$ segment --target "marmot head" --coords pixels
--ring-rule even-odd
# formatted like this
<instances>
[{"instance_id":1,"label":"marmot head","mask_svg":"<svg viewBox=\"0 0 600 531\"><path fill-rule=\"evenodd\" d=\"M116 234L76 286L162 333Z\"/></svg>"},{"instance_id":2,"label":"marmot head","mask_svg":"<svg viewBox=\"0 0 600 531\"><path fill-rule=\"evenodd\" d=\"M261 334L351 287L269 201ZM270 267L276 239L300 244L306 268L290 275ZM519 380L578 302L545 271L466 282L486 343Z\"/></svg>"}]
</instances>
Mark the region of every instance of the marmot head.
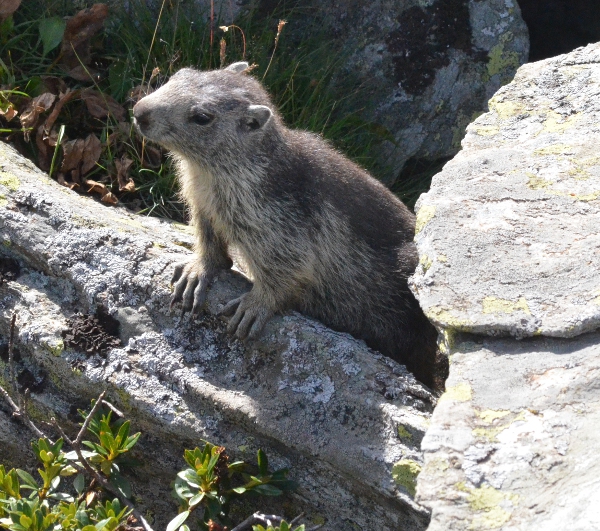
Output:
<instances>
[{"instance_id":1,"label":"marmot head","mask_svg":"<svg viewBox=\"0 0 600 531\"><path fill-rule=\"evenodd\" d=\"M160 144L179 155L191 159L208 167L222 163L224 159L239 153L255 151L263 140L265 135L279 119L273 110L273 105L267 93L258 81L242 73L248 68L248 63L240 62L221 70L201 71L185 68L173 75L167 83L151 94L141 99L133 108L134 123L140 132L147 138Z\"/></svg>"}]
</instances>

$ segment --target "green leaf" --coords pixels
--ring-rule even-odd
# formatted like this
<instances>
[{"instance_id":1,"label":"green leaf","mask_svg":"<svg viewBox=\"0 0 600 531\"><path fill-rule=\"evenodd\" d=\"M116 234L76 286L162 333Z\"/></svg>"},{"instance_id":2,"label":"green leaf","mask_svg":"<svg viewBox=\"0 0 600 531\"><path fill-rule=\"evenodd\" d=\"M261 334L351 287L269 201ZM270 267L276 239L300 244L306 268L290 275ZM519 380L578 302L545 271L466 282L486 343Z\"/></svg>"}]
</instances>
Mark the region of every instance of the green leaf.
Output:
<instances>
[{"instance_id":1,"label":"green leaf","mask_svg":"<svg viewBox=\"0 0 600 531\"><path fill-rule=\"evenodd\" d=\"M94 526L96 531L100 531L110 522L111 518L108 518L104 519L99 522Z\"/></svg>"},{"instance_id":2,"label":"green leaf","mask_svg":"<svg viewBox=\"0 0 600 531\"><path fill-rule=\"evenodd\" d=\"M131 486L129 481L120 474L116 473L113 473L110 478L110 483L126 498L131 498Z\"/></svg>"},{"instance_id":3,"label":"green leaf","mask_svg":"<svg viewBox=\"0 0 600 531\"><path fill-rule=\"evenodd\" d=\"M205 497L205 493L204 492L200 492L192 497L189 501L188 504L190 508L192 508L199 504L204 498Z\"/></svg>"},{"instance_id":4,"label":"green leaf","mask_svg":"<svg viewBox=\"0 0 600 531\"><path fill-rule=\"evenodd\" d=\"M85 479L84 475L80 473L76 477L73 482L73 485L76 491L79 495L84 491L85 485Z\"/></svg>"},{"instance_id":5,"label":"green leaf","mask_svg":"<svg viewBox=\"0 0 600 531\"><path fill-rule=\"evenodd\" d=\"M246 492L247 490L246 488L242 486L243 487L237 487L232 489L232 491L238 494L242 494Z\"/></svg>"},{"instance_id":6,"label":"green leaf","mask_svg":"<svg viewBox=\"0 0 600 531\"><path fill-rule=\"evenodd\" d=\"M127 421L122 424L116 436L116 441L119 446L122 446L123 444L127 439L129 434L130 426L130 421Z\"/></svg>"},{"instance_id":7,"label":"green leaf","mask_svg":"<svg viewBox=\"0 0 600 531\"><path fill-rule=\"evenodd\" d=\"M170 521L166 529L166 531L174 531L179 528L188 517L190 513L190 511L184 511L176 516L175 518Z\"/></svg>"},{"instance_id":8,"label":"green leaf","mask_svg":"<svg viewBox=\"0 0 600 531\"><path fill-rule=\"evenodd\" d=\"M132 436L127 438L126 442L123 444L122 449L125 450L130 450L137 442L142 432L138 432Z\"/></svg>"},{"instance_id":9,"label":"green leaf","mask_svg":"<svg viewBox=\"0 0 600 531\"><path fill-rule=\"evenodd\" d=\"M257 485L253 490L258 493L263 495L270 496L279 496L284 492L278 488L268 484L263 484L261 485Z\"/></svg>"},{"instance_id":10,"label":"green leaf","mask_svg":"<svg viewBox=\"0 0 600 531\"><path fill-rule=\"evenodd\" d=\"M52 17L50 18L42 19L39 24L39 33L44 46L43 53L44 57L46 55L60 44L62 40L66 26L66 21L59 17Z\"/></svg>"},{"instance_id":11,"label":"green leaf","mask_svg":"<svg viewBox=\"0 0 600 531\"><path fill-rule=\"evenodd\" d=\"M55 500L67 502L69 503L74 501L73 497L69 495L66 493L53 493L47 497Z\"/></svg>"},{"instance_id":12,"label":"green leaf","mask_svg":"<svg viewBox=\"0 0 600 531\"><path fill-rule=\"evenodd\" d=\"M268 475L268 460L266 455L262 449L259 449L257 453L257 458L260 475L264 476Z\"/></svg>"},{"instance_id":13,"label":"green leaf","mask_svg":"<svg viewBox=\"0 0 600 531\"><path fill-rule=\"evenodd\" d=\"M21 469L16 469L16 472L23 482L29 486L35 489L38 489L39 487L37 483L33 477L27 472Z\"/></svg>"}]
</instances>

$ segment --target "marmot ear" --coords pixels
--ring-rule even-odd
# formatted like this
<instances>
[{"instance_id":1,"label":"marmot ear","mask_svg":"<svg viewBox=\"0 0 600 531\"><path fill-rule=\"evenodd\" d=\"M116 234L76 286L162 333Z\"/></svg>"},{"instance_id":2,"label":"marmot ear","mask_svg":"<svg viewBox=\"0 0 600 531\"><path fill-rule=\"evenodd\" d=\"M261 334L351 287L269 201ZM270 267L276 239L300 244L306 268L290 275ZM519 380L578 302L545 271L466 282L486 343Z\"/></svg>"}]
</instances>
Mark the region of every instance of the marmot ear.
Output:
<instances>
[{"instance_id":1,"label":"marmot ear","mask_svg":"<svg viewBox=\"0 0 600 531\"><path fill-rule=\"evenodd\" d=\"M229 71L233 71L235 73L241 73L248 69L250 65L246 62L236 62L226 67L225 70Z\"/></svg>"},{"instance_id":2,"label":"marmot ear","mask_svg":"<svg viewBox=\"0 0 600 531\"><path fill-rule=\"evenodd\" d=\"M250 130L257 130L263 127L268 123L271 118L273 114L270 108L266 106L262 105L250 105L247 109L244 120L246 127Z\"/></svg>"}]
</instances>

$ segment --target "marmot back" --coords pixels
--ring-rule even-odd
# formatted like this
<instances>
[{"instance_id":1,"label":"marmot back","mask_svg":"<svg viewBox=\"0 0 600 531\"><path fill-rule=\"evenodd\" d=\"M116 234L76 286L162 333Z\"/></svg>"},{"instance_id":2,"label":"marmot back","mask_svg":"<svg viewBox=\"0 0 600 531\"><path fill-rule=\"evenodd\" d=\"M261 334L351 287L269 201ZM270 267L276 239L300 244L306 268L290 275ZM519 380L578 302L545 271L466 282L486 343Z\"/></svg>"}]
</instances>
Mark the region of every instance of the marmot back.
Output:
<instances>
[{"instance_id":1,"label":"marmot back","mask_svg":"<svg viewBox=\"0 0 600 531\"><path fill-rule=\"evenodd\" d=\"M227 247L235 246L243 257L254 282L252 290L225 306L223 314L232 315L227 329L241 339L256 337L273 314L292 308L319 319L336 330L349 332L376 349L406 365L422 381L431 386L436 349L436 331L423 314L406 282L418 263L414 239L415 216L380 183L314 134L287 129L261 83L243 73L248 64L238 62L225 69L205 72L188 69L179 70L163 87L139 101L134 108L135 122L142 134L171 150L178 165L182 195L188 205L197 236L196 259L175 269L175 287L172 303L182 301L184 311L196 311L203 305L209 284L220 269L232 266Z\"/></svg>"}]
</instances>

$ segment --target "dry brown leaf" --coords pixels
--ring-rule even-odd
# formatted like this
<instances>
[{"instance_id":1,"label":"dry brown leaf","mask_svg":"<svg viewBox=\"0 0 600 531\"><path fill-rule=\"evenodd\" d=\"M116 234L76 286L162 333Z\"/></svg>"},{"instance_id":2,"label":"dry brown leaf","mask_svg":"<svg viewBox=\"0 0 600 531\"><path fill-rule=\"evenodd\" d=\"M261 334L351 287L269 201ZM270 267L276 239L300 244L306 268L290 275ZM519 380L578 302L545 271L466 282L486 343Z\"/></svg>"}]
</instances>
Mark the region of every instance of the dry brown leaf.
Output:
<instances>
[{"instance_id":1,"label":"dry brown leaf","mask_svg":"<svg viewBox=\"0 0 600 531\"><path fill-rule=\"evenodd\" d=\"M101 197L101 201L111 204L115 204L118 203L118 199L108 189L104 184L93 180L85 180L84 184L88 193L98 193Z\"/></svg>"},{"instance_id":2,"label":"dry brown leaf","mask_svg":"<svg viewBox=\"0 0 600 531\"><path fill-rule=\"evenodd\" d=\"M51 159L53 154L53 150L50 145L51 137L46 135L44 126L40 125L37 129L36 136L36 145L38 149L37 159L38 165L43 171L47 171L50 169Z\"/></svg>"},{"instance_id":3,"label":"dry brown leaf","mask_svg":"<svg viewBox=\"0 0 600 531\"><path fill-rule=\"evenodd\" d=\"M53 104L56 98L54 94L48 92L42 94L31 100L20 116L20 120L21 124L24 129L33 128L36 126L39 116L42 113L49 109ZM26 141L29 141L29 131L25 131L24 135Z\"/></svg>"},{"instance_id":4,"label":"dry brown leaf","mask_svg":"<svg viewBox=\"0 0 600 531\"><path fill-rule=\"evenodd\" d=\"M54 108L46 120L44 125L46 132L51 130L63 106L76 95L79 91L72 91L67 88L65 93L60 93L58 100Z\"/></svg>"},{"instance_id":5,"label":"dry brown leaf","mask_svg":"<svg viewBox=\"0 0 600 531\"><path fill-rule=\"evenodd\" d=\"M60 170L64 173L71 171L71 178L74 182L78 182L80 177L89 172L100 158L102 147L100 140L95 135L91 134L85 139L77 139L63 143L63 159Z\"/></svg>"},{"instance_id":6,"label":"dry brown leaf","mask_svg":"<svg viewBox=\"0 0 600 531\"><path fill-rule=\"evenodd\" d=\"M84 183L87 193L97 193L103 196L109 192L105 184L89 179L85 179Z\"/></svg>"},{"instance_id":7,"label":"dry brown leaf","mask_svg":"<svg viewBox=\"0 0 600 531\"><path fill-rule=\"evenodd\" d=\"M56 76L40 76L48 92L58 95L61 93L66 93L68 89L64 79Z\"/></svg>"},{"instance_id":8,"label":"dry brown leaf","mask_svg":"<svg viewBox=\"0 0 600 531\"><path fill-rule=\"evenodd\" d=\"M115 164L117 171L117 177L119 185L119 191L131 192L135 191L135 185L133 180L128 174L130 168L133 163L133 160L129 158L124 154L120 159L115 159Z\"/></svg>"},{"instance_id":9,"label":"dry brown leaf","mask_svg":"<svg viewBox=\"0 0 600 531\"><path fill-rule=\"evenodd\" d=\"M17 10L21 3L21 0L0 0L0 20L4 20L14 13Z\"/></svg>"},{"instance_id":10,"label":"dry brown leaf","mask_svg":"<svg viewBox=\"0 0 600 531\"><path fill-rule=\"evenodd\" d=\"M94 117L100 119L105 119L110 115L115 118L117 122L121 122L125 119L126 113L125 109L115 100L111 96L104 94L92 89L86 89L81 92L81 97L84 101L89 112Z\"/></svg>"},{"instance_id":11,"label":"dry brown leaf","mask_svg":"<svg viewBox=\"0 0 600 531\"><path fill-rule=\"evenodd\" d=\"M2 110L0 107L0 116L1 116L8 122L10 122L14 117L18 115L18 111L16 110L12 104L9 104L6 110Z\"/></svg>"},{"instance_id":12,"label":"dry brown leaf","mask_svg":"<svg viewBox=\"0 0 600 531\"><path fill-rule=\"evenodd\" d=\"M98 72L92 68L88 66L79 65L74 68L67 71L67 75L72 78L78 81L85 82L97 82L100 80L100 76Z\"/></svg>"},{"instance_id":13,"label":"dry brown leaf","mask_svg":"<svg viewBox=\"0 0 600 531\"><path fill-rule=\"evenodd\" d=\"M90 8L82 10L68 20L66 26L61 49L61 64L68 72L81 64L88 65L91 60L91 39L103 26L109 11L107 4L95 4Z\"/></svg>"},{"instance_id":14,"label":"dry brown leaf","mask_svg":"<svg viewBox=\"0 0 600 531\"><path fill-rule=\"evenodd\" d=\"M106 203L113 204L117 204L118 200L116 196L110 192L107 193L101 197L101 201Z\"/></svg>"}]
</instances>

